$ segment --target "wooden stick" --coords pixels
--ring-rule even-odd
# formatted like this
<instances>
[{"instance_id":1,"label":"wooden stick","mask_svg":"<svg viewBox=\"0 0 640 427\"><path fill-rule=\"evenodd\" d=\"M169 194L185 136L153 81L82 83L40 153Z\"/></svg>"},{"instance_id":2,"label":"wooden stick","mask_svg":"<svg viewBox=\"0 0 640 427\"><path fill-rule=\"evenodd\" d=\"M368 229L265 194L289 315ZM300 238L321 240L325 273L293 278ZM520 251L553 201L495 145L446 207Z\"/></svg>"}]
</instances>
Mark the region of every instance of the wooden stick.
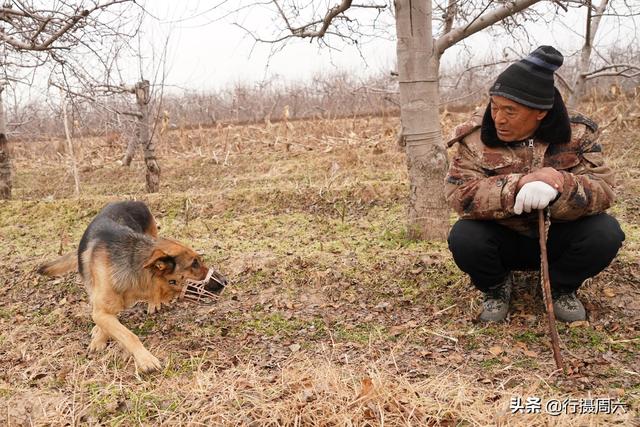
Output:
<instances>
[{"instance_id":1,"label":"wooden stick","mask_svg":"<svg viewBox=\"0 0 640 427\"><path fill-rule=\"evenodd\" d=\"M546 243L547 237L545 222L545 213L544 209L538 210L539 240L541 256L541 278L543 295L543 299L545 304L549 326L549 330L551 337L553 353L556 366L566 374L567 372L560 351L558 331L557 332L555 313L554 313L549 274L547 252L547 247Z\"/></svg>"}]
</instances>

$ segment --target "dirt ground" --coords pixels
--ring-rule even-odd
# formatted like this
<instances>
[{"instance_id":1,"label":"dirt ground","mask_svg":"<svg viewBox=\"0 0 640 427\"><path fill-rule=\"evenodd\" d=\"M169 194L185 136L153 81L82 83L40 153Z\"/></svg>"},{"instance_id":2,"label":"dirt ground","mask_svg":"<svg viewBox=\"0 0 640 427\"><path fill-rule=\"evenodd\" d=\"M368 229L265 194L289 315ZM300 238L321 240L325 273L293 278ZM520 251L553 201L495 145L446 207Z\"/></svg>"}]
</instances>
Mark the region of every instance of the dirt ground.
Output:
<instances>
[{"instance_id":1,"label":"dirt ground","mask_svg":"<svg viewBox=\"0 0 640 427\"><path fill-rule=\"evenodd\" d=\"M138 157L129 169L118 164L124 148L97 137L75 141L81 181L81 197L74 197L68 155L55 153L55 140L15 143L15 199L0 204L0 425L208 425L269 426L496 425L549 426L640 425L640 122L608 122L606 110L593 111L604 125L602 143L618 174L618 202L611 211L621 221L628 240L610 267L582 288L580 295L590 313L588 322L558 326L563 354L573 373L566 376L555 370L542 303L535 289L535 277L520 275L508 323L485 326L474 321L481 299L452 261L444 243L408 240L404 230L407 184L405 156L396 143L397 117L330 120L208 129L177 130L161 137L158 148L162 173L160 194L144 193L144 165ZM36 265L75 248L86 225L105 203L123 199L146 200L161 226L160 234L190 243L232 283L214 306L196 306L181 302L149 316L140 304L122 314L121 319L165 365L161 373L139 376L132 360L113 343L101 354L87 354L92 325L86 294L74 275L51 280L35 274ZM442 119L447 130L464 116L447 114Z\"/></svg>"}]
</instances>

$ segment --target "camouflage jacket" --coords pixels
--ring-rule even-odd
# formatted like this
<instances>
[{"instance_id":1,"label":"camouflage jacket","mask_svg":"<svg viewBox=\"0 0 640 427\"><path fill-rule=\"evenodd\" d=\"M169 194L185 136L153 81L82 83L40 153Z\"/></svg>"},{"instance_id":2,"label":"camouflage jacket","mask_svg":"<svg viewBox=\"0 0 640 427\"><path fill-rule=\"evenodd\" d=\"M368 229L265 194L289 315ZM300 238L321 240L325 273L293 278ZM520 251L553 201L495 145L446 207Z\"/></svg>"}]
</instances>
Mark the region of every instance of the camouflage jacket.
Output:
<instances>
[{"instance_id":1,"label":"camouflage jacket","mask_svg":"<svg viewBox=\"0 0 640 427\"><path fill-rule=\"evenodd\" d=\"M535 213L516 215L513 210L517 191L517 183L521 177L541 167L550 166L564 174L564 187L560 192L559 198L551 204L550 211L552 221L569 221L602 212L614 202L614 175L606 164L598 139L599 133L596 124L584 116L577 115L570 118L571 136L569 143L551 144L536 137L517 143L502 143L490 147L481 140L482 116L475 115L471 120L456 127L452 139L448 142L450 165L445 184L446 197L451 207L464 219L493 220L522 233L533 236L537 235L537 217Z\"/></svg>"}]
</instances>

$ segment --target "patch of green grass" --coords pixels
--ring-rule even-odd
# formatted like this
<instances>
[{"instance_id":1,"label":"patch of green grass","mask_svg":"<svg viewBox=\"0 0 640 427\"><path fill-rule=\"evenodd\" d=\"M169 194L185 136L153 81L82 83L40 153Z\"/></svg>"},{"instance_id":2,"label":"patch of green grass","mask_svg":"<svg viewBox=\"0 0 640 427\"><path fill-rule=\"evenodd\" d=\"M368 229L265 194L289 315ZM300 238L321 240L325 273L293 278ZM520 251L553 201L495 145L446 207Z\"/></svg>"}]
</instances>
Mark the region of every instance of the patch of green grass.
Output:
<instances>
[{"instance_id":1,"label":"patch of green grass","mask_svg":"<svg viewBox=\"0 0 640 427\"><path fill-rule=\"evenodd\" d=\"M536 359L532 358L522 358L524 359L519 359L514 361L513 364L515 367L523 369L538 369L539 365Z\"/></svg>"},{"instance_id":2,"label":"patch of green grass","mask_svg":"<svg viewBox=\"0 0 640 427\"><path fill-rule=\"evenodd\" d=\"M360 323L355 325L343 325L335 326L333 329L334 338L338 341L355 342L355 343L364 344L368 343L370 339L377 340L381 338L384 339L391 339L386 328L378 324L366 323Z\"/></svg>"},{"instance_id":3,"label":"patch of green grass","mask_svg":"<svg viewBox=\"0 0 640 427\"><path fill-rule=\"evenodd\" d=\"M117 356L110 358L107 363L108 368L115 371L121 371L128 368L126 368L127 360L126 356L124 357L117 355ZM113 345L116 343L111 343L108 345Z\"/></svg>"},{"instance_id":4,"label":"patch of green grass","mask_svg":"<svg viewBox=\"0 0 640 427\"><path fill-rule=\"evenodd\" d=\"M620 370L613 366L609 366L604 369L604 370L600 372L600 375L607 378L620 378L622 374ZM616 387L616 386L612 384L611 387Z\"/></svg>"},{"instance_id":5,"label":"patch of green grass","mask_svg":"<svg viewBox=\"0 0 640 427\"><path fill-rule=\"evenodd\" d=\"M58 311L47 308L40 308L32 313L32 317L33 323L41 326L50 327L55 324L59 322L61 314L59 310Z\"/></svg>"},{"instance_id":6,"label":"patch of green grass","mask_svg":"<svg viewBox=\"0 0 640 427\"><path fill-rule=\"evenodd\" d=\"M494 326L489 326L473 331L473 333L469 336L478 335L482 335L492 337L496 337L501 335L503 333L499 329Z\"/></svg>"},{"instance_id":7,"label":"patch of green grass","mask_svg":"<svg viewBox=\"0 0 640 427\"><path fill-rule=\"evenodd\" d=\"M528 344L534 344L539 342L541 338L540 334L535 333L531 330L527 330L523 332L517 334L513 337L517 340Z\"/></svg>"},{"instance_id":8,"label":"patch of green grass","mask_svg":"<svg viewBox=\"0 0 640 427\"><path fill-rule=\"evenodd\" d=\"M114 411L107 417L103 417L107 424L114 427L119 426L142 425L152 424L154 419L160 411L175 411L180 403L177 397L173 396L161 396L148 392L137 392L131 389L126 395L126 404L117 406ZM117 412L114 416L113 412Z\"/></svg>"},{"instance_id":9,"label":"patch of green grass","mask_svg":"<svg viewBox=\"0 0 640 427\"><path fill-rule=\"evenodd\" d=\"M9 389L5 388L0 388L0 397L5 398L11 397L12 396L16 393L15 392Z\"/></svg>"},{"instance_id":10,"label":"patch of green grass","mask_svg":"<svg viewBox=\"0 0 640 427\"><path fill-rule=\"evenodd\" d=\"M472 351L476 350L480 347L480 343L478 339L474 336L470 335L466 336L464 336L461 340L461 344L462 344L466 351Z\"/></svg>"},{"instance_id":11,"label":"patch of green grass","mask_svg":"<svg viewBox=\"0 0 640 427\"><path fill-rule=\"evenodd\" d=\"M414 301L421 293L419 283L415 280L402 279L396 282L397 286L401 289L402 293L402 298L404 299Z\"/></svg>"},{"instance_id":12,"label":"patch of green grass","mask_svg":"<svg viewBox=\"0 0 640 427\"><path fill-rule=\"evenodd\" d=\"M169 358L162 372L163 376L168 377L174 377L178 376L189 375L198 370L198 367L202 365L206 360L204 357L198 356L192 356L188 358L169 357Z\"/></svg>"},{"instance_id":13,"label":"patch of green grass","mask_svg":"<svg viewBox=\"0 0 640 427\"><path fill-rule=\"evenodd\" d=\"M426 278L424 282L428 289L439 293L444 292L454 294L456 294L460 291L465 293L465 289L460 289L460 285L454 289L454 285L463 282L460 280L464 274L458 268L455 264L452 259L445 259L444 261L428 266L425 273ZM466 290L471 292L471 288Z\"/></svg>"},{"instance_id":14,"label":"patch of green grass","mask_svg":"<svg viewBox=\"0 0 640 427\"><path fill-rule=\"evenodd\" d=\"M491 359L486 359L481 362L480 363L481 367L487 369L492 369L500 366L504 364L503 363L500 359L496 358L489 358Z\"/></svg>"},{"instance_id":15,"label":"patch of green grass","mask_svg":"<svg viewBox=\"0 0 640 427\"><path fill-rule=\"evenodd\" d=\"M242 323L236 319L230 317L225 320L216 320L210 323L204 323L193 332L199 336L208 337L212 337L225 336L231 333L237 325Z\"/></svg>"},{"instance_id":16,"label":"patch of green grass","mask_svg":"<svg viewBox=\"0 0 640 427\"><path fill-rule=\"evenodd\" d=\"M379 241L382 245L384 247L391 249L407 248L419 242L418 240L413 239L410 237L406 228L402 227L403 228L388 228L383 231L381 236L379 237Z\"/></svg>"},{"instance_id":17,"label":"patch of green grass","mask_svg":"<svg viewBox=\"0 0 640 427\"><path fill-rule=\"evenodd\" d=\"M92 403L91 408L91 412L99 419L107 418L117 406L118 400L121 395L119 388L112 384L96 382L89 382L84 385Z\"/></svg>"},{"instance_id":18,"label":"patch of green grass","mask_svg":"<svg viewBox=\"0 0 640 427\"><path fill-rule=\"evenodd\" d=\"M156 321L152 318L147 318L143 323L132 328L132 332L139 336L144 336L149 334L149 332L153 330L156 326Z\"/></svg>"},{"instance_id":19,"label":"patch of green grass","mask_svg":"<svg viewBox=\"0 0 640 427\"><path fill-rule=\"evenodd\" d=\"M13 318L15 314L15 310L10 308L6 308L0 307L0 318L5 319L9 319Z\"/></svg>"},{"instance_id":20,"label":"patch of green grass","mask_svg":"<svg viewBox=\"0 0 640 427\"><path fill-rule=\"evenodd\" d=\"M326 336L326 328L321 319L315 319L308 321L293 318L287 319L280 313L273 313L257 319L253 319L241 325L240 329L248 329L257 334L269 336L291 336L303 330L311 331L311 338L318 338ZM304 336L308 338L309 334Z\"/></svg>"},{"instance_id":21,"label":"patch of green grass","mask_svg":"<svg viewBox=\"0 0 640 427\"><path fill-rule=\"evenodd\" d=\"M238 287L243 288L241 287L252 288L258 288L262 287L261 285L269 281L269 275L264 271L260 270L254 272L243 281L242 284L237 284L237 286L234 283L234 286Z\"/></svg>"},{"instance_id":22,"label":"patch of green grass","mask_svg":"<svg viewBox=\"0 0 640 427\"><path fill-rule=\"evenodd\" d=\"M606 334L589 327L578 327L576 328L569 328L567 332L569 340L568 345L572 348L580 348L585 346L600 352L606 351L609 340Z\"/></svg>"}]
</instances>

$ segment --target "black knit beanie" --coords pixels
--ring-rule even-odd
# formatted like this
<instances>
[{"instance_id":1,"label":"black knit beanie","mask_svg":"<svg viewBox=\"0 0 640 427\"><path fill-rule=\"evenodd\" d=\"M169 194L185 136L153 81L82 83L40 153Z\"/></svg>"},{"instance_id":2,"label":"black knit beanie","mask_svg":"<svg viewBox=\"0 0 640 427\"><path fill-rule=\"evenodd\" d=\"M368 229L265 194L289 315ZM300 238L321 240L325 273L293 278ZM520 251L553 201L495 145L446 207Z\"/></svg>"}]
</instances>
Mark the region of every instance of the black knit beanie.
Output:
<instances>
[{"instance_id":1,"label":"black knit beanie","mask_svg":"<svg viewBox=\"0 0 640 427\"><path fill-rule=\"evenodd\" d=\"M540 46L526 57L512 64L500 74L490 89L489 94L503 97L532 108L543 110L548 110L552 108L554 100L554 73L563 63L563 55L552 46Z\"/></svg>"}]
</instances>

